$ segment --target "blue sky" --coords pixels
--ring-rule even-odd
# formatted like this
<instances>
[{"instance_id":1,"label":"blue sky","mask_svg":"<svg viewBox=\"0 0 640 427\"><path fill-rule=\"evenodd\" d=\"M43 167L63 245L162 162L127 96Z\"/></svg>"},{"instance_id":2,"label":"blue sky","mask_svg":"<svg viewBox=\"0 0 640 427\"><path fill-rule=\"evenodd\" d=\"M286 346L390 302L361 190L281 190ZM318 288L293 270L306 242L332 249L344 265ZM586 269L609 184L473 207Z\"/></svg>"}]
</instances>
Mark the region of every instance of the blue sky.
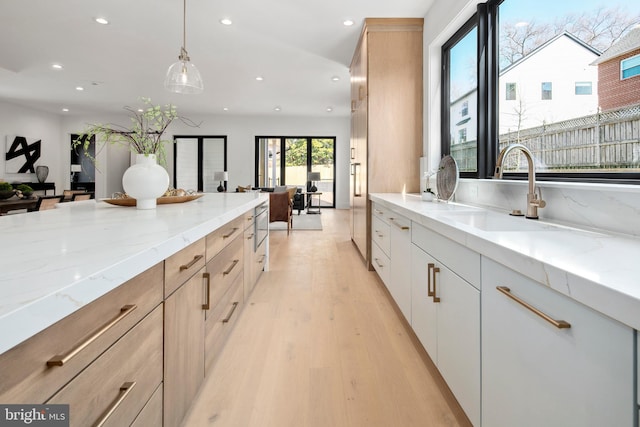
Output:
<instances>
[{"instance_id":1,"label":"blue sky","mask_svg":"<svg viewBox=\"0 0 640 427\"><path fill-rule=\"evenodd\" d=\"M580 14L594 11L601 7L608 8L618 7L629 15L640 15L640 0L610 0L605 2L600 0L505 0L500 6L500 21L513 23L534 21L539 24L552 23L556 20L570 14ZM458 43L452 50L451 60L452 80L452 94L453 99L472 89L475 85L470 77L475 75L474 67L477 62L475 31Z\"/></svg>"}]
</instances>

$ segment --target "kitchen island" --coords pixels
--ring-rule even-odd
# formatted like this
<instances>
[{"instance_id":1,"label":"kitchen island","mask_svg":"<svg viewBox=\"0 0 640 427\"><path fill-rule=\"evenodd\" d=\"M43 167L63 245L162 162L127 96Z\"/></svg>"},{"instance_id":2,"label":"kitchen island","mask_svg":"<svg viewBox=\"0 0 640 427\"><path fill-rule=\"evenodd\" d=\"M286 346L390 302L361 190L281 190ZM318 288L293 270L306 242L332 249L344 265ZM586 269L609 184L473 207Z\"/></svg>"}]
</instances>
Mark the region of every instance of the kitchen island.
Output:
<instances>
[{"instance_id":1,"label":"kitchen island","mask_svg":"<svg viewBox=\"0 0 640 427\"><path fill-rule=\"evenodd\" d=\"M185 203L160 205L154 210L140 210L130 207L115 206L99 201L87 201L63 204L58 209L0 217L0 260L0 354L39 332L215 230L224 224L262 203L268 202L268 197L259 193L206 194L203 198Z\"/></svg>"}]
</instances>

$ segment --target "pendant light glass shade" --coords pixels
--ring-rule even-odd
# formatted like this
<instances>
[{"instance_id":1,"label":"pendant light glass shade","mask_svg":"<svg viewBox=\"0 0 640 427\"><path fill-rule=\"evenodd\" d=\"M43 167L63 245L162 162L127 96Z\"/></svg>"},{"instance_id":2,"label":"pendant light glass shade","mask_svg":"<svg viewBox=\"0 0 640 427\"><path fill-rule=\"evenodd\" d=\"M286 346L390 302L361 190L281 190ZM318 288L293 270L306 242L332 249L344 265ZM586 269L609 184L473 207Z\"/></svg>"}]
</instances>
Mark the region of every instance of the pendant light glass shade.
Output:
<instances>
[{"instance_id":1,"label":"pendant light glass shade","mask_svg":"<svg viewBox=\"0 0 640 427\"><path fill-rule=\"evenodd\" d=\"M183 43L179 57L179 61L171 65L168 70L165 79L164 85L167 90L177 93L190 94L198 94L202 92L204 88L202 79L200 73L194 64L191 63L186 48L186 0L183 0Z\"/></svg>"}]
</instances>

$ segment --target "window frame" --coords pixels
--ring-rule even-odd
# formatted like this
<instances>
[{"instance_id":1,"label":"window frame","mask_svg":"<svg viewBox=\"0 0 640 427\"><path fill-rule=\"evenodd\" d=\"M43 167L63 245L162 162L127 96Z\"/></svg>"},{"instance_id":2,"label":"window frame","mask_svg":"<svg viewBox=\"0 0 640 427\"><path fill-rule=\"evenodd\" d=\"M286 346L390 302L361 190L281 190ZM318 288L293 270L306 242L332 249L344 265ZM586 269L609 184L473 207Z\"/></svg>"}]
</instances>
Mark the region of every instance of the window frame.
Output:
<instances>
[{"instance_id":1,"label":"window frame","mask_svg":"<svg viewBox=\"0 0 640 427\"><path fill-rule=\"evenodd\" d=\"M553 100L553 82L544 81L542 82L541 83L541 100ZM545 89L545 85L548 85L548 89Z\"/></svg>"},{"instance_id":2,"label":"window frame","mask_svg":"<svg viewBox=\"0 0 640 427\"><path fill-rule=\"evenodd\" d=\"M516 101L517 99L517 83L515 82L505 82L505 101ZM508 96L512 94L512 97Z\"/></svg>"},{"instance_id":3,"label":"window frame","mask_svg":"<svg viewBox=\"0 0 640 427\"><path fill-rule=\"evenodd\" d=\"M575 81L574 84L574 95L578 96L589 95L593 95L593 82L591 81ZM587 93L580 93L578 89L579 88L587 88L588 86L589 92Z\"/></svg>"},{"instance_id":4,"label":"window frame","mask_svg":"<svg viewBox=\"0 0 640 427\"><path fill-rule=\"evenodd\" d=\"M498 153L498 139L499 81L498 46L499 30L498 23L499 7L506 0L490 0L485 3L478 3L476 13L467 21L442 45L441 54L441 130L441 156L449 155L451 139L449 133L450 110L449 105L450 83L448 75L449 49L464 37L475 25L478 29L478 92L477 103L477 172L460 172L460 178L488 179L493 177ZM536 171L536 179L542 181L585 183L627 184L640 185L640 173L630 172L593 172L565 173ZM504 172L504 177L510 179L527 179L527 173Z\"/></svg>"},{"instance_id":5,"label":"window frame","mask_svg":"<svg viewBox=\"0 0 640 427\"><path fill-rule=\"evenodd\" d=\"M640 76L640 54L638 54L633 56L620 60L620 80L626 80L631 78ZM625 77L624 75L624 71L638 67L638 71L637 73L630 76ZM639 63L634 65L626 69L623 67L623 63L632 61L633 59Z\"/></svg>"}]
</instances>

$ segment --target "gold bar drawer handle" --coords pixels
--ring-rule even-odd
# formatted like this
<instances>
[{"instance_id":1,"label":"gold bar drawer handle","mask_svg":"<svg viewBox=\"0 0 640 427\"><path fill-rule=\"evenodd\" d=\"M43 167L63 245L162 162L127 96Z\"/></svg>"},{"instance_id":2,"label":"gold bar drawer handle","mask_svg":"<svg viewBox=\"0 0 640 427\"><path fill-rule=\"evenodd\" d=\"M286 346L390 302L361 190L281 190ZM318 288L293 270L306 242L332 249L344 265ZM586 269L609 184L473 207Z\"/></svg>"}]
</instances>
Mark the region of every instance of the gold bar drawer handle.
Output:
<instances>
[{"instance_id":1,"label":"gold bar drawer handle","mask_svg":"<svg viewBox=\"0 0 640 427\"><path fill-rule=\"evenodd\" d=\"M249 216L248 218L247 216L247 221L252 221L254 217L253 216Z\"/></svg>"},{"instance_id":2,"label":"gold bar drawer handle","mask_svg":"<svg viewBox=\"0 0 640 427\"><path fill-rule=\"evenodd\" d=\"M262 264L264 261L266 257L266 255L262 255L259 261L258 260L258 264Z\"/></svg>"},{"instance_id":3,"label":"gold bar drawer handle","mask_svg":"<svg viewBox=\"0 0 640 427\"><path fill-rule=\"evenodd\" d=\"M499 286L495 288L500 292L521 305L526 308L553 325L557 328L561 329L570 328L571 326L569 323L563 320L558 320L554 319L548 315L519 298L512 294L509 288L505 286Z\"/></svg>"},{"instance_id":4,"label":"gold bar drawer handle","mask_svg":"<svg viewBox=\"0 0 640 427\"><path fill-rule=\"evenodd\" d=\"M239 228L234 228L227 234L222 236L223 239L227 239L228 238L236 232Z\"/></svg>"},{"instance_id":5,"label":"gold bar drawer handle","mask_svg":"<svg viewBox=\"0 0 640 427\"><path fill-rule=\"evenodd\" d=\"M187 270L197 263L197 262L205 256L202 255L195 255L192 261L185 265L181 265L180 268L181 273L182 271Z\"/></svg>"},{"instance_id":6,"label":"gold bar drawer handle","mask_svg":"<svg viewBox=\"0 0 640 427\"><path fill-rule=\"evenodd\" d=\"M232 307L227 317L222 320L222 323L228 323L230 320L239 303L240 302L233 302Z\"/></svg>"},{"instance_id":7,"label":"gold bar drawer handle","mask_svg":"<svg viewBox=\"0 0 640 427\"><path fill-rule=\"evenodd\" d=\"M402 230L409 230L410 228L408 226L402 225L396 222L395 218L389 218L392 223L396 226Z\"/></svg>"},{"instance_id":8,"label":"gold bar drawer handle","mask_svg":"<svg viewBox=\"0 0 640 427\"><path fill-rule=\"evenodd\" d=\"M125 382L120 388L118 396L113 402L103 413L100 417L93 425L93 427L100 427L104 425L108 419L113 413L117 409L127 396L132 390L136 384L136 382Z\"/></svg>"},{"instance_id":9,"label":"gold bar drawer handle","mask_svg":"<svg viewBox=\"0 0 640 427\"><path fill-rule=\"evenodd\" d=\"M126 305L121 308L119 314L95 330L84 340L67 352L63 354L55 356L46 362L47 366L53 367L54 366L62 366L96 340L137 308L133 303L132 305Z\"/></svg>"},{"instance_id":10,"label":"gold bar drawer handle","mask_svg":"<svg viewBox=\"0 0 640 427\"><path fill-rule=\"evenodd\" d=\"M224 275L222 276L230 274L231 272L239 262L239 260L235 259L237 260L233 260L232 264L227 270L222 273Z\"/></svg>"},{"instance_id":11,"label":"gold bar drawer handle","mask_svg":"<svg viewBox=\"0 0 640 427\"><path fill-rule=\"evenodd\" d=\"M206 282L205 292L205 296L206 302L202 305L202 309L205 310L209 310L210 308L210 282L211 284L210 277L210 273L206 272L204 273L203 274L203 278Z\"/></svg>"},{"instance_id":12,"label":"gold bar drawer handle","mask_svg":"<svg viewBox=\"0 0 640 427\"><path fill-rule=\"evenodd\" d=\"M247 238L247 240L249 240L253 239L253 238L255 234L256 233L251 233Z\"/></svg>"}]
</instances>

